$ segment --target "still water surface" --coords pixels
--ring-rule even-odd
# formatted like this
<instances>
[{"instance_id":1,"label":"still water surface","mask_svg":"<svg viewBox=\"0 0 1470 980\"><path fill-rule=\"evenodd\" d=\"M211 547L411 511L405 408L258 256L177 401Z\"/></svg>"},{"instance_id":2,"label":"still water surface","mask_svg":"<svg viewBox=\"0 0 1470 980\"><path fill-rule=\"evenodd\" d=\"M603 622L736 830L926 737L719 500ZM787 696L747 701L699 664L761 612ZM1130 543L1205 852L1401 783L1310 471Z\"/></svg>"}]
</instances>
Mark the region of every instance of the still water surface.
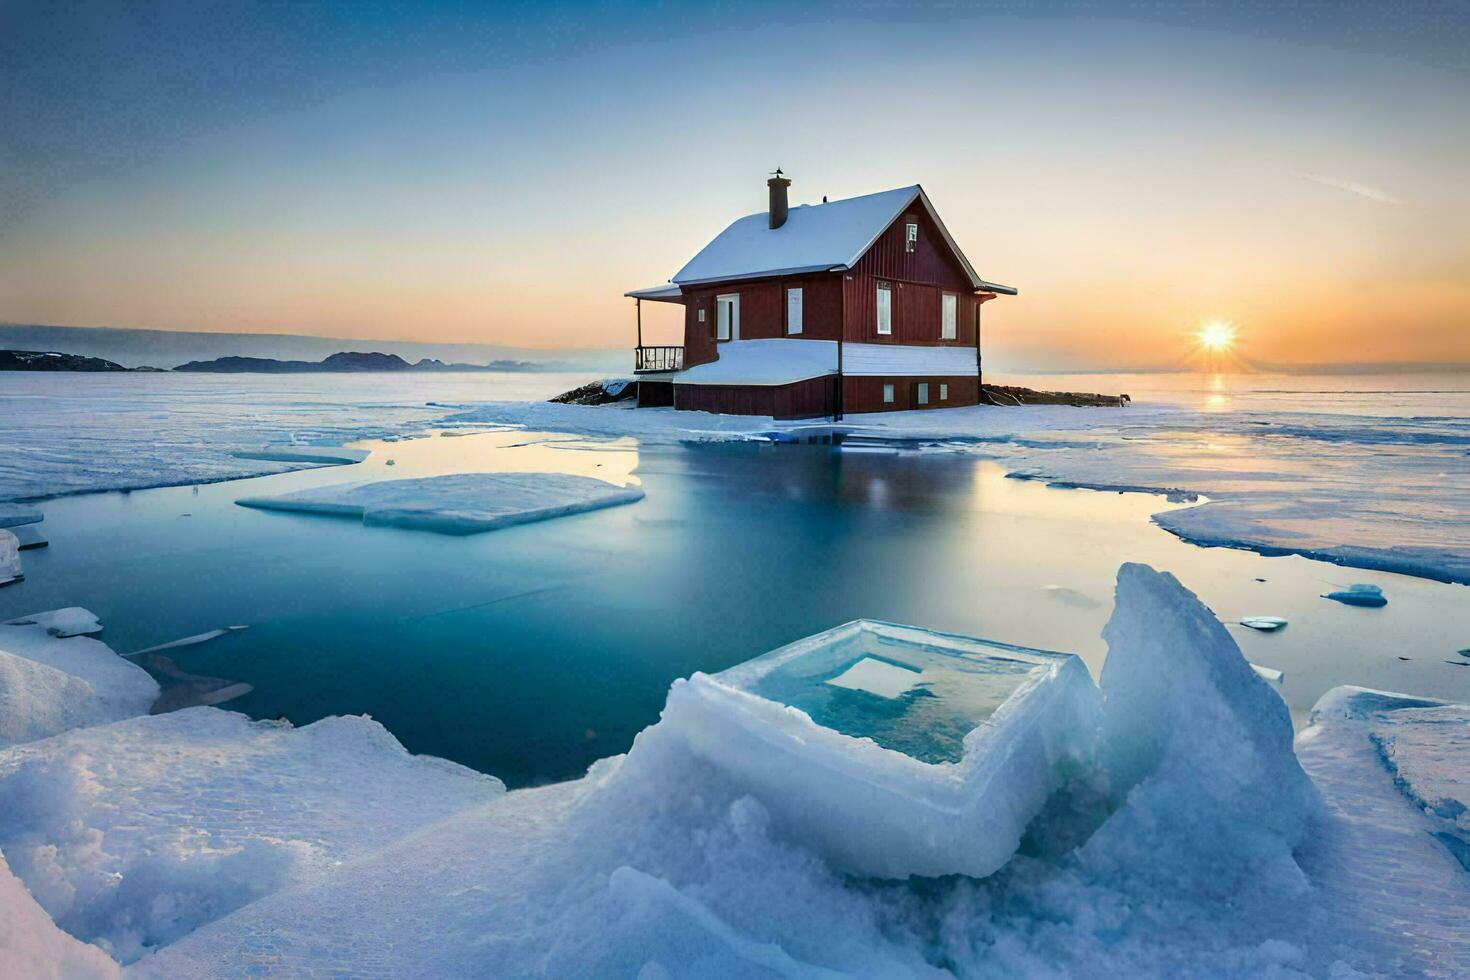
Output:
<instances>
[{"instance_id":1,"label":"still water surface","mask_svg":"<svg viewBox=\"0 0 1470 980\"><path fill-rule=\"evenodd\" d=\"M719 445L655 447L518 431L359 444L374 451L366 463L211 485L79 496L46 502L50 548L26 553L26 581L0 591L0 619L64 605L84 605L103 617L105 641L122 653L235 623L250 629L170 653L183 670L250 683L255 690L227 707L304 724L329 714L368 713L385 724L410 750L444 756L523 785L575 777L597 758L626 750L639 730L656 719L670 681L695 671L714 671L859 616L908 623L1082 655L1096 674L1106 651L1098 635L1111 610L1111 585L1119 562L1140 560L1173 572L1225 618L1280 614L1291 625L1269 636L1231 626L1249 659L1287 672L1280 689L1298 716L1327 688L1343 682L1470 701L1470 669L1444 663L1470 644L1470 605L1466 588L1306 561L1188 545L1150 524L1148 515L1172 506L1156 496L1058 489L1006 478L1000 466L960 455L856 455L821 446ZM633 505L469 537L363 526L349 519L255 511L234 505L237 498L330 483L483 470L543 470L642 483L648 497ZM1385 609L1352 609L1318 597L1353 582L1379 583L1391 600Z\"/></svg>"}]
</instances>

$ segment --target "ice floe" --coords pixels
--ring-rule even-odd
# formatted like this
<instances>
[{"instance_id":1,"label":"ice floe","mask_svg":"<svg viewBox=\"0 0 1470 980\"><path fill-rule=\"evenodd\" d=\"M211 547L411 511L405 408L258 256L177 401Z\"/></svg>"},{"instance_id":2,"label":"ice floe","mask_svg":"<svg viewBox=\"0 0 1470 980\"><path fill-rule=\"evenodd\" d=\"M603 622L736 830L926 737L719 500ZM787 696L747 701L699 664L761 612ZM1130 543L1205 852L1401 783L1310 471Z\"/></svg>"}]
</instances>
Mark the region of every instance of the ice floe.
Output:
<instances>
[{"instance_id":1,"label":"ice floe","mask_svg":"<svg viewBox=\"0 0 1470 980\"><path fill-rule=\"evenodd\" d=\"M0 528L10 528L37 523L43 520L43 513L28 505L0 501Z\"/></svg>"},{"instance_id":2,"label":"ice floe","mask_svg":"<svg viewBox=\"0 0 1470 980\"><path fill-rule=\"evenodd\" d=\"M357 517L366 525L410 528L449 534L472 534L639 501L645 495L639 487L622 487L592 478L550 473L475 473L402 480L352 483L307 489L274 496L243 498L236 502L244 507Z\"/></svg>"},{"instance_id":3,"label":"ice floe","mask_svg":"<svg viewBox=\"0 0 1470 980\"><path fill-rule=\"evenodd\" d=\"M1274 632L1288 625L1287 620L1281 617L1269 616L1246 616L1239 621L1240 625L1262 632Z\"/></svg>"},{"instance_id":4,"label":"ice floe","mask_svg":"<svg viewBox=\"0 0 1470 980\"><path fill-rule=\"evenodd\" d=\"M361 462L370 456L370 451L337 446L277 444L254 449L236 451L230 454L238 459L334 465L341 465Z\"/></svg>"},{"instance_id":5,"label":"ice floe","mask_svg":"<svg viewBox=\"0 0 1470 980\"><path fill-rule=\"evenodd\" d=\"M1324 594L1322 598L1330 599L1346 605L1375 608L1385 606L1387 601L1382 592L1381 587L1369 584L1355 584L1344 590L1339 590Z\"/></svg>"},{"instance_id":6,"label":"ice floe","mask_svg":"<svg viewBox=\"0 0 1470 980\"><path fill-rule=\"evenodd\" d=\"M122 658L101 642L84 636L54 634L51 629L89 628L97 622L88 611L74 608L30 616L0 626L0 747L48 737L71 729L110 722L146 713L159 694L159 687L146 671Z\"/></svg>"},{"instance_id":7,"label":"ice floe","mask_svg":"<svg viewBox=\"0 0 1470 980\"><path fill-rule=\"evenodd\" d=\"M17 537L7 529L0 528L0 586L23 579L22 564L20 554L20 543Z\"/></svg>"},{"instance_id":8,"label":"ice floe","mask_svg":"<svg viewBox=\"0 0 1470 980\"><path fill-rule=\"evenodd\" d=\"M0 752L0 849L37 901L72 935L101 945L124 964L279 888L313 881L338 866L462 810L493 800L505 791L499 781L437 758L410 756L380 725L366 718L330 718L298 729L212 708L194 708L85 729Z\"/></svg>"}]
</instances>

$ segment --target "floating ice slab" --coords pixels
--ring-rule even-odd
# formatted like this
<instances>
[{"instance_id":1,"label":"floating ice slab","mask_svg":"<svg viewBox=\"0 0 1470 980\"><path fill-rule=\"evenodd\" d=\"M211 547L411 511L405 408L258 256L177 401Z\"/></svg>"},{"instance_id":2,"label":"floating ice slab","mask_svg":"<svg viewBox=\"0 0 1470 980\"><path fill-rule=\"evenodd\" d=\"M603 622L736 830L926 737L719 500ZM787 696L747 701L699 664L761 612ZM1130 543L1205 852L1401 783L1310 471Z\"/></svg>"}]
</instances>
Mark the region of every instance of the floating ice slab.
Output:
<instances>
[{"instance_id":1,"label":"floating ice slab","mask_svg":"<svg viewBox=\"0 0 1470 980\"><path fill-rule=\"evenodd\" d=\"M49 544L47 537L35 524L15 525L7 530L17 538L19 549L24 550L45 547Z\"/></svg>"},{"instance_id":2,"label":"floating ice slab","mask_svg":"<svg viewBox=\"0 0 1470 980\"><path fill-rule=\"evenodd\" d=\"M1259 631L1272 632L1287 626L1287 620L1281 617L1265 616L1249 616L1240 619L1240 625Z\"/></svg>"},{"instance_id":3,"label":"floating ice slab","mask_svg":"<svg viewBox=\"0 0 1470 980\"><path fill-rule=\"evenodd\" d=\"M300 446L279 444L266 446L258 450L244 450L231 453L233 457L241 459L284 462L315 463L331 465L342 465L360 462L368 458L370 451L336 446Z\"/></svg>"},{"instance_id":4,"label":"floating ice slab","mask_svg":"<svg viewBox=\"0 0 1470 980\"><path fill-rule=\"evenodd\" d=\"M591 478L550 473L475 473L402 480L353 483L308 489L270 497L245 498L236 502L246 507L360 517L365 525L412 528L448 534L471 534L638 501L645 495L638 487L621 487Z\"/></svg>"},{"instance_id":5,"label":"floating ice slab","mask_svg":"<svg viewBox=\"0 0 1470 980\"><path fill-rule=\"evenodd\" d=\"M1075 657L883 623L856 621L791 644L713 676L697 674L672 689L663 719L699 754L715 763L838 867L851 872L895 878L956 873L982 877L1001 867L1017 847L1024 829L1073 764L1092 752L1098 694L1083 663Z\"/></svg>"},{"instance_id":6,"label":"floating ice slab","mask_svg":"<svg viewBox=\"0 0 1470 980\"><path fill-rule=\"evenodd\" d=\"M1349 605L1374 608L1385 606L1387 602L1380 587L1367 584L1353 584L1346 590L1336 591L1325 594L1321 597Z\"/></svg>"}]
</instances>

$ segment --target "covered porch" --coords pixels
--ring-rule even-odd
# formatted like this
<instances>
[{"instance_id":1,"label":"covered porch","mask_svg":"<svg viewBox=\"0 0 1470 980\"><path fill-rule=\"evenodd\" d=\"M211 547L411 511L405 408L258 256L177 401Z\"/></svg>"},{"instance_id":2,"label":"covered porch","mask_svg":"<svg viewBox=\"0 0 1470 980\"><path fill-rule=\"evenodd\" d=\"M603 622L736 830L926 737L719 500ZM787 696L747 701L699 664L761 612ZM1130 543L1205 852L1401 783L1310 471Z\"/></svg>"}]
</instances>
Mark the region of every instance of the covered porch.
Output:
<instances>
[{"instance_id":1,"label":"covered porch","mask_svg":"<svg viewBox=\"0 0 1470 980\"><path fill-rule=\"evenodd\" d=\"M644 345L641 305L643 301L670 303L682 306L684 301L679 286L669 283L660 286L630 291L623 295L635 299L636 341L633 374L638 375L667 375L670 379L673 374L684 369L684 349L683 345ZM652 381L665 379L647 378L642 380Z\"/></svg>"}]
</instances>

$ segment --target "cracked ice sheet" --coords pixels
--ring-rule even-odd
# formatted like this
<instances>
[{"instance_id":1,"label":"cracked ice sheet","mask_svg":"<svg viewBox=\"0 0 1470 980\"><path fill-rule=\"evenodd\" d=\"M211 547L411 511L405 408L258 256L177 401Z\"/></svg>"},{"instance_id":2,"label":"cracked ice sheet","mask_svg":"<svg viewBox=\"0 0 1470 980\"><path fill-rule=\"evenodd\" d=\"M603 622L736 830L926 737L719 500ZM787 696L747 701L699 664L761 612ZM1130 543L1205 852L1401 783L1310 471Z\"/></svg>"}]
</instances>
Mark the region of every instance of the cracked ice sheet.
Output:
<instances>
[{"instance_id":1,"label":"cracked ice sheet","mask_svg":"<svg viewBox=\"0 0 1470 980\"><path fill-rule=\"evenodd\" d=\"M411 755L378 724L364 717L332 717L298 729L214 708L194 708L75 731L0 752L0 847L14 872L61 927L78 938L100 944L123 964L280 888L312 882L341 863L366 855L456 812L494 800L505 792L500 781L441 759Z\"/></svg>"},{"instance_id":2,"label":"cracked ice sheet","mask_svg":"<svg viewBox=\"0 0 1470 980\"><path fill-rule=\"evenodd\" d=\"M1058 406L980 407L851 415L838 426L819 420L795 422L658 409L635 410L547 404L505 403L479 406L448 420L455 424L511 423L537 429L600 436L631 435L646 443L761 439L835 430L897 442L915 451L975 454L1000 461L1012 475L1068 486L1206 496L1201 505L1159 513L1154 519L1163 528L1199 545L1248 548L1268 555L1293 554L1351 566L1398 572L1451 582L1470 583L1470 467L1470 417L1407 418L1298 412L1197 412L1159 405L1138 405L1125 409Z\"/></svg>"},{"instance_id":3,"label":"cracked ice sheet","mask_svg":"<svg viewBox=\"0 0 1470 980\"><path fill-rule=\"evenodd\" d=\"M341 484L304 489L275 496L239 499L239 505L261 509L360 517L365 525L421 529L447 534L470 534L635 502L645 495L639 487L622 487L592 478L552 473L473 473L411 479Z\"/></svg>"}]
</instances>

